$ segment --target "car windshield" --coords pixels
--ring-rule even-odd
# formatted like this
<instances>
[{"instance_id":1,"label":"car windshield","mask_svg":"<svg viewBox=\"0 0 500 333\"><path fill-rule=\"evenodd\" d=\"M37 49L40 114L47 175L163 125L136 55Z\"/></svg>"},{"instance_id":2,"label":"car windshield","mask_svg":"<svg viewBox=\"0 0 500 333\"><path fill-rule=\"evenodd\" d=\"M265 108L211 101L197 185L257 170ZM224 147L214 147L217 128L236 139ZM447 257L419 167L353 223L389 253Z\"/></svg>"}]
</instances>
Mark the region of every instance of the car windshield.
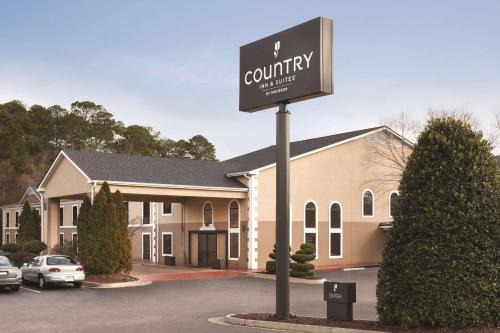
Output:
<instances>
[{"instance_id":1,"label":"car windshield","mask_svg":"<svg viewBox=\"0 0 500 333\"><path fill-rule=\"evenodd\" d=\"M76 263L72 258L64 256L55 256L53 257L47 257L47 265L76 265Z\"/></svg>"},{"instance_id":2,"label":"car windshield","mask_svg":"<svg viewBox=\"0 0 500 333\"><path fill-rule=\"evenodd\" d=\"M5 266L3 267L8 266L6 267L12 266L8 258L4 256L0 256L0 266Z\"/></svg>"}]
</instances>

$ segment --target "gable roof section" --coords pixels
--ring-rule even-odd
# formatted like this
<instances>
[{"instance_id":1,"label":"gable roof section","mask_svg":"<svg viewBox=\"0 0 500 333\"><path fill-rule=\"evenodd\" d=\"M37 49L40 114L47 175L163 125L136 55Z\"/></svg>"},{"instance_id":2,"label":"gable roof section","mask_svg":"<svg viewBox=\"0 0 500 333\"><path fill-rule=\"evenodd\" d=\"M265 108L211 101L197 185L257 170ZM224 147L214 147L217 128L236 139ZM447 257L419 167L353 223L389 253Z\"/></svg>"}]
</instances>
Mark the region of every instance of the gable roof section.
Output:
<instances>
[{"instance_id":1,"label":"gable roof section","mask_svg":"<svg viewBox=\"0 0 500 333\"><path fill-rule=\"evenodd\" d=\"M89 152L66 149L62 151L72 162L78 166L85 175L93 181L103 181L133 183L209 187L231 188L240 189L246 189L246 186L234 179L226 177L226 170L221 162L185 159L154 157L109 153L93 152Z\"/></svg>"},{"instance_id":2,"label":"gable roof section","mask_svg":"<svg viewBox=\"0 0 500 333\"><path fill-rule=\"evenodd\" d=\"M325 149L333 145L352 140L379 130L386 129L406 142L411 143L398 135L386 126L377 127L342 133L316 138L293 142L290 145L290 159L297 158L305 154L311 153L317 150ZM248 172L270 166L276 163L276 144L253 152L229 159L223 162L227 167L229 173L235 173Z\"/></svg>"},{"instance_id":3,"label":"gable roof section","mask_svg":"<svg viewBox=\"0 0 500 333\"><path fill-rule=\"evenodd\" d=\"M28 196L32 194L35 195L38 200L41 200L41 197L40 192L37 191L35 186L28 186L28 187L24 194L21 198L18 203L19 206L23 205Z\"/></svg>"}]
</instances>

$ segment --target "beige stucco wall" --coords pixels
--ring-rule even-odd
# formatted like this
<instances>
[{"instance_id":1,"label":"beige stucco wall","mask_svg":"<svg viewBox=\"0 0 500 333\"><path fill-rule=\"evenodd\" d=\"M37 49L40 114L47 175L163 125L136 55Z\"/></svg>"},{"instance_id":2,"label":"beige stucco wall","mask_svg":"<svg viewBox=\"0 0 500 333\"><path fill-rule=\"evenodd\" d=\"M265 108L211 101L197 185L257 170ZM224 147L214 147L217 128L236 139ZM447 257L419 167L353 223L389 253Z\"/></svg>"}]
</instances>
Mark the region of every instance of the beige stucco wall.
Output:
<instances>
[{"instance_id":1,"label":"beige stucco wall","mask_svg":"<svg viewBox=\"0 0 500 333\"><path fill-rule=\"evenodd\" d=\"M318 259L313 263L320 265L374 264L380 262L383 245L383 232L378 229L379 222L389 222L389 194L398 187L398 180L387 180L385 176L387 170L366 160L373 143L363 139L359 139L290 161L290 197L292 209L292 252L296 251L304 240L304 209L307 202L312 200L316 203L318 222L317 240L318 244ZM275 167L258 172L258 237L259 241L258 260L258 267L263 268L275 241ZM335 201L340 202L342 208L343 230L343 254L341 259L329 259L329 215L330 205ZM374 195L374 218L362 217L362 194L365 189L370 189Z\"/></svg>"}]
</instances>

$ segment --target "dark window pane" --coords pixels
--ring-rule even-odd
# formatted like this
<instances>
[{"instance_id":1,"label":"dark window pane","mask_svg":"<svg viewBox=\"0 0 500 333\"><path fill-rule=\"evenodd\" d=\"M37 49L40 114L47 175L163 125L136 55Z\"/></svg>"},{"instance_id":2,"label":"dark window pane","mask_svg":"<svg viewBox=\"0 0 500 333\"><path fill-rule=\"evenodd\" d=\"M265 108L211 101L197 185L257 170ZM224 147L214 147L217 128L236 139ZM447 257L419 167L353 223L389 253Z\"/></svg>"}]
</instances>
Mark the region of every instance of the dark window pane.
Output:
<instances>
[{"instance_id":1,"label":"dark window pane","mask_svg":"<svg viewBox=\"0 0 500 333\"><path fill-rule=\"evenodd\" d=\"M59 212L59 225L62 226L63 226L64 216L64 208L62 207L60 207Z\"/></svg>"},{"instance_id":2,"label":"dark window pane","mask_svg":"<svg viewBox=\"0 0 500 333\"><path fill-rule=\"evenodd\" d=\"M64 256L55 256L53 257L47 257L46 261L47 263L47 265L76 265L76 263L72 258Z\"/></svg>"},{"instance_id":3,"label":"dark window pane","mask_svg":"<svg viewBox=\"0 0 500 333\"><path fill-rule=\"evenodd\" d=\"M78 211L78 207L77 206L73 206L72 209L72 218L73 226L76 226L77 224Z\"/></svg>"},{"instance_id":4,"label":"dark window pane","mask_svg":"<svg viewBox=\"0 0 500 333\"><path fill-rule=\"evenodd\" d=\"M396 193L392 193L390 197L390 216L394 216L395 213L397 208L397 204L398 194Z\"/></svg>"},{"instance_id":5,"label":"dark window pane","mask_svg":"<svg viewBox=\"0 0 500 333\"><path fill-rule=\"evenodd\" d=\"M311 202L309 202L306 206L305 227L308 228L315 228L316 226L316 209L315 205Z\"/></svg>"},{"instance_id":6,"label":"dark window pane","mask_svg":"<svg viewBox=\"0 0 500 333\"><path fill-rule=\"evenodd\" d=\"M236 259L238 258L239 246L239 234L237 233L230 233L230 258Z\"/></svg>"},{"instance_id":7,"label":"dark window pane","mask_svg":"<svg viewBox=\"0 0 500 333\"><path fill-rule=\"evenodd\" d=\"M6 214L6 226L9 227L10 227L10 214L8 211Z\"/></svg>"},{"instance_id":8,"label":"dark window pane","mask_svg":"<svg viewBox=\"0 0 500 333\"><path fill-rule=\"evenodd\" d=\"M331 210L330 215L331 213L330 221L331 225L329 226L332 228L341 228L341 212L340 205L336 203L335 203L331 206Z\"/></svg>"},{"instance_id":9,"label":"dark window pane","mask_svg":"<svg viewBox=\"0 0 500 333\"><path fill-rule=\"evenodd\" d=\"M168 214L172 214L172 203L168 202L164 202L163 205L163 214L167 215Z\"/></svg>"},{"instance_id":10,"label":"dark window pane","mask_svg":"<svg viewBox=\"0 0 500 333\"><path fill-rule=\"evenodd\" d=\"M330 255L333 256L340 256L341 254L341 234L339 233L331 233L330 236Z\"/></svg>"},{"instance_id":11,"label":"dark window pane","mask_svg":"<svg viewBox=\"0 0 500 333\"><path fill-rule=\"evenodd\" d=\"M371 193L371 192L366 191L363 196L363 215L366 216L372 216L373 214L373 197Z\"/></svg>"},{"instance_id":12,"label":"dark window pane","mask_svg":"<svg viewBox=\"0 0 500 333\"><path fill-rule=\"evenodd\" d=\"M19 212L16 212L15 214L15 218L16 228L19 227Z\"/></svg>"},{"instance_id":13,"label":"dark window pane","mask_svg":"<svg viewBox=\"0 0 500 333\"><path fill-rule=\"evenodd\" d=\"M212 223L212 206L210 203L206 203L204 207L204 225L207 226L211 225Z\"/></svg>"},{"instance_id":14,"label":"dark window pane","mask_svg":"<svg viewBox=\"0 0 500 333\"><path fill-rule=\"evenodd\" d=\"M143 224L150 224L150 203L148 202L143 202Z\"/></svg>"},{"instance_id":15,"label":"dark window pane","mask_svg":"<svg viewBox=\"0 0 500 333\"><path fill-rule=\"evenodd\" d=\"M172 235L170 234L163 234L163 254L166 255L172 255Z\"/></svg>"},{"instance_id":16,"label":"dark window pane","mask_svg":"<svg viewBox=\"0 0 500 333\"><path fill-rule=\"evenodd\" d=\"M61 247L64 245L64 234L60 234L59 237L59 243Z\"/></svg>"},{"instance_id":17,"label":"dark window pane","mask_svg":"<svg viewBox=\"0 0 500 333\"><path fill-rule=\"evenodd\" d=\"M316 234L314 233L306 233L305 236L305 241L306 243L310 243L316 245Z\"/></svg>"},{"instance_id":18,"label":"dark window pane","mask_svg":"<svg viewBox=\"0 0 500 333\"><path fill-rule=\"evenodd\" d=\"M230 228L239 228L239 206L237 202L233 201L230 205Z\"/></svg>"}]
</instances>

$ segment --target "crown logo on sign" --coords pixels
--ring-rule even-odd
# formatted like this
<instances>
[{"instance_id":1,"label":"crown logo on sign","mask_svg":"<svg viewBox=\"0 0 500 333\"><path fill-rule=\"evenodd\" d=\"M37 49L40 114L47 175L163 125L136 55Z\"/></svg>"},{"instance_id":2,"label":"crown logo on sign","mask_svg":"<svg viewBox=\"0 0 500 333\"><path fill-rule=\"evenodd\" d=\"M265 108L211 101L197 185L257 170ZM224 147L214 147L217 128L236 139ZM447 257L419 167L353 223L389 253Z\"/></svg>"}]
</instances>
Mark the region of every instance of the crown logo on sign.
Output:
<instances>
[{"instance_id":1,"label":"crown logo on sign","mask_svg":"<svg viewBox=\"0 0 500 333\"><path fill-rule=\"evenodd\" d=\"M277 58L280 47L280 41L278 41L274 43L274 58Z\"/></svg>"}]
</instances>

